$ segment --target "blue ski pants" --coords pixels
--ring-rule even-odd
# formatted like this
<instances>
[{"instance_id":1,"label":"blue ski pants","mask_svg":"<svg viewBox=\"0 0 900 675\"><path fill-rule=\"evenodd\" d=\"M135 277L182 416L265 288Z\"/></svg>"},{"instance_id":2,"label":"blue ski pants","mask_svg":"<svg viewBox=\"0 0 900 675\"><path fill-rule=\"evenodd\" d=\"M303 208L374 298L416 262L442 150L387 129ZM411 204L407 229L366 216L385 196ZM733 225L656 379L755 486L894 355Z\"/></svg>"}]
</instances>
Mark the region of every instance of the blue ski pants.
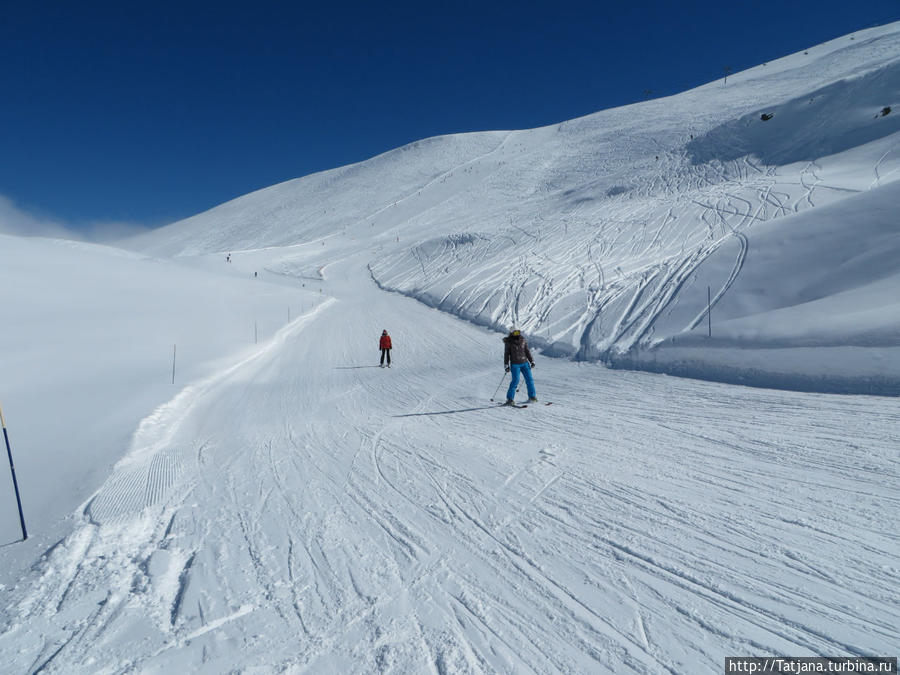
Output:
<instances>
[{"instance_id":1,"label":"blue ski pants","mask_svg":"<svg viewBox=\"0 0 900 675\"><path fill-rule=\"evenodd\" d=\"M507 400L513 399L519 382L520 374L524 376L525 381L529 398L535 398L536 394L530 363L526 362L519 364L510 364L511 380L507 393Z\"/></svg>"}]
</instances>

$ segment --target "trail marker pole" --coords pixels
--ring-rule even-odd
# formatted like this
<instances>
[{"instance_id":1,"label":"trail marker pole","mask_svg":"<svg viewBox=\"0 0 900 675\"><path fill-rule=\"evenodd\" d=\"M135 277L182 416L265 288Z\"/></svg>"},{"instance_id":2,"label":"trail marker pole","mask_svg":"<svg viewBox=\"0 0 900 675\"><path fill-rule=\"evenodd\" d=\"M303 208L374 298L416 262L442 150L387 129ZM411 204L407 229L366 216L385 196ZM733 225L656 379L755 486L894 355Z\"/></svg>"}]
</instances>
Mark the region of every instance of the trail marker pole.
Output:
<instances>
[{"instance_id":1,"label":"trail marker pole","mask_svg":"<svg viewBox=\"0 0 900 675\"><path fill-rule=\"evenodd\" d=\"M708 286L708 309L707 313L708 319L708 337L712 338L711 337L711 293L710 286Z\"/></svg>"},{"instance_id":2,"label":"trail marker pole","mask_svg":"<svg viewBox=\"0 0 900 675\"><path fill-rule=\"evenodd\" d=\"M11 473L19 515L23 541L27 540L27 531L23 513L19 489L13 461L9 439L4 417L0 407L0 424L2 424L3 434L7 451Z\"/></svg>"},{"instance_id":3,"label":"trail marker pole","mask_svg":"<svg viewBox=\"0 0 900 675\"><path fill-rule=\"evenodd\" d=\"M256 320L254 323L254 338L255 344L258 344L258 328Z\"/></svg>"},{"instance_id":4,"label":"trail marker pole","mask_svg":"<svg viewBox=\"0 0 900 675\"><path fill-rule=\"evenodd\" d=\"M173 344L173 356L172 379L172 383L174 386L175 380L176 355L177 348L177 345Z\"/></svg>"}]
</instances>

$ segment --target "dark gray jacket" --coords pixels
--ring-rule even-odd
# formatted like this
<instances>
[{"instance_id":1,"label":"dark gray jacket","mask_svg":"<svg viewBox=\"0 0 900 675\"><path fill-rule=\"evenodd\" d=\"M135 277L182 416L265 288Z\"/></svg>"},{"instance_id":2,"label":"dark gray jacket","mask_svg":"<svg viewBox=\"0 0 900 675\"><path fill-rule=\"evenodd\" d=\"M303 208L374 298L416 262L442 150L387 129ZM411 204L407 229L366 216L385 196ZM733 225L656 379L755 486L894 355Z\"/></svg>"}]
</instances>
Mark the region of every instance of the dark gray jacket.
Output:
<instances>
[{"instance_id":1,"label":"dark gray jacket","mask_svg":"<svg viewBox=\"0 0 900 675\"><path fill-rule=\"evenodd\" d=\"M504 366L511 364L520 364L527 361L533 365L534 361L524 336L520 334L517 337L512 335L502 338L505 345L504 356Z\"/></svg>"}]
</instances>

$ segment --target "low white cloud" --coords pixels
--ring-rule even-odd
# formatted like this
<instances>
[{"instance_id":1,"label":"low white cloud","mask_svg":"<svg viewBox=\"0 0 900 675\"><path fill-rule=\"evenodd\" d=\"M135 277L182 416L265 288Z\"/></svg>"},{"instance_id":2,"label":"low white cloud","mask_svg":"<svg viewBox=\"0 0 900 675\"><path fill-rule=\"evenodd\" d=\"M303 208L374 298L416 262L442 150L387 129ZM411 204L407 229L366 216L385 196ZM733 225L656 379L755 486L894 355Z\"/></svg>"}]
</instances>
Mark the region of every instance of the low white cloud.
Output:
<instances>
[{"instance_id":1,"label":"low white cloud","mask_svg":"<svg viewBox=\"0 0 900 675\"><path fill-rule=\"evenodd\" d=\"M29 212L19 207L10 199L0 194L0 233L21 236L33 236L76 239L82 239L77 237L62 224Z\"/></svg>"},{"instance_id":2,"label":"low white cloud","mask_svg":"<svg viewBox=\"0 0 900 675\"><path fill-rule=\"evenodd\" d=\"M141 233L151 228L141 224L113 221L96 221L75 226L55 219L37 214L19 206L8 197L0 195L0 234L37 237L57 238L100 243L113 243Z\"/></svg>"},{"instance_id":3,"label":"low white cloud","mask_svg":"<svg viewBox=\"0 0 900 675\"><path fill-rule=\"evenodd\" d=\"M114 243L142 233L152 228L148 226L134 223L114 221L90 223L87 227L83 235L87 240L98 243Z\"/></svg>"}]
</instances>

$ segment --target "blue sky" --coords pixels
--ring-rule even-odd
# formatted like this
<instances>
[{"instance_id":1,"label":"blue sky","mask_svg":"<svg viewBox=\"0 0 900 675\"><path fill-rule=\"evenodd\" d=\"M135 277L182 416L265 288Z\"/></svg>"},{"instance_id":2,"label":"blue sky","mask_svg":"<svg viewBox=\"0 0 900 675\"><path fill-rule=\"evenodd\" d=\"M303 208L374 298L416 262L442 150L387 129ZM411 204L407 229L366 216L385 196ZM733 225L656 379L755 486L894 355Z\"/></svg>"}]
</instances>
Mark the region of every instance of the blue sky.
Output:
<instances>
[{"instance_id":1,"label":"blue sky","mask_svg":"<svg viewBox=\"0 0 900 675\"><path fill-rule=\"evenodd\" d=\"M186 2L175 3L69 2L6 2L0 29L0 215L14 211L83 231L98 230L98 224L121 223L157 226L200 212L227 200L274 183L361 160L426 136L478 130L533 128L642 99L648 89L656 96L672 94L720 77L726 65L737 71L874 24L900 19L898 0L755 2L521 2L385 3L361 2L321 4L253 2L240 5Z\"/></svg>"}]
</instances>

